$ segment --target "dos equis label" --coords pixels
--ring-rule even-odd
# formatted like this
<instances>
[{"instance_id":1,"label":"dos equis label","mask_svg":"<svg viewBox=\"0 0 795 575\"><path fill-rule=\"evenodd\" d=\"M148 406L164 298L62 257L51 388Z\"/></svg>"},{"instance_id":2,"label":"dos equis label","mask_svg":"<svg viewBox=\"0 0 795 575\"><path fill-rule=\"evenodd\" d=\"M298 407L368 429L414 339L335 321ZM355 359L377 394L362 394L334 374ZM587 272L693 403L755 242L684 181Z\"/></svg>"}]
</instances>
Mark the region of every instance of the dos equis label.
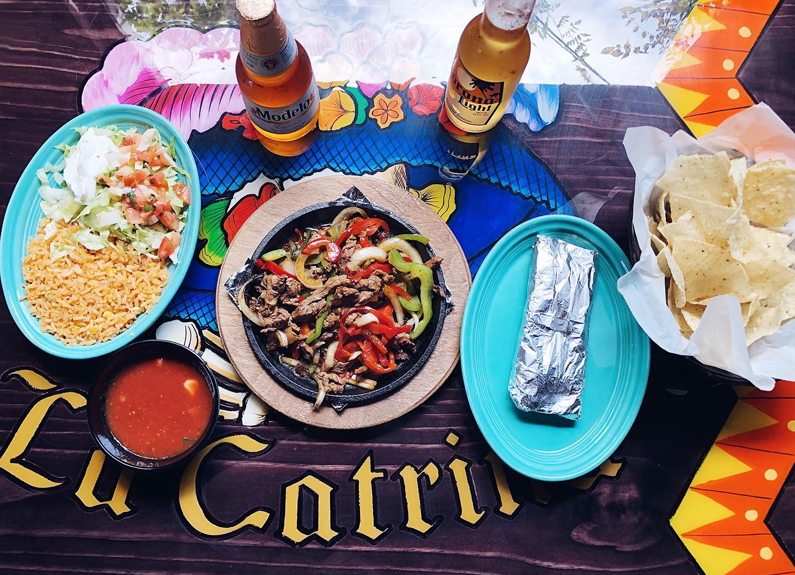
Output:
<instances>
[{"instance_id":1,"label":"dos equis label","mask_svg":"<svg viewBox=\"0 0 795 575\"><path fill-rule=\"evenodd\" d=\"M319 109L319 91L313 78L306 92L295 103L282 107L266 107L253 102L243 95L243 99L250 119L255 126L266 133L283 135L294 133L311 123Z\"/></svg>"},{"instance_id":2,"label":"dos equis label","mask_svg":"<svg viewBox=\"0 0 795 575\"><path fill-rule=\"evenodd\" d=\"M504 91L504 82L491 82L480 79L469 72L457 56L454 64L446 93L445 106L450 117L459 123L474 127L481 127L487 125L496 112L503 99Z\"/></svg>"}]
</instances>

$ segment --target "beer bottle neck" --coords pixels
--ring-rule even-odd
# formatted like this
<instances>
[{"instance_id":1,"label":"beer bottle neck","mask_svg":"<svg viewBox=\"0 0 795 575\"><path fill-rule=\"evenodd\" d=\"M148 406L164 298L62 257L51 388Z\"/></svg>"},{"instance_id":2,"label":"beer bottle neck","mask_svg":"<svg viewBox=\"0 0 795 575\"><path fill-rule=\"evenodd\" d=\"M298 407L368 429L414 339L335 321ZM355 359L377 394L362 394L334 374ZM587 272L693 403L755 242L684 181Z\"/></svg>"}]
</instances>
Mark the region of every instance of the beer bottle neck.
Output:
<instances>
[{"instance_id":1,"label":"beer bottle neck","mask_svg":"<svg viewBox=\"0 0 795 575\"><path fill-rule=\"evenodd\" d=\"M510 43L520 40L524 35L535 4L535 0L487 0L480 24L481 34L499 42Z\"/></svg>"},{"instance_id":2,"label":"beer bottle neck","mask_svg":"<svg viewBox=\"0 0 795 575\"><path fill-rule=\"evenodd\" d=\"M265 78L281 75L291 67L297 55L297 43L276 10L275 3L265 16L257 19L247 19L244 11L240 9L240 57L243 64L252 75Z\"/></svg>"}]
</instances>

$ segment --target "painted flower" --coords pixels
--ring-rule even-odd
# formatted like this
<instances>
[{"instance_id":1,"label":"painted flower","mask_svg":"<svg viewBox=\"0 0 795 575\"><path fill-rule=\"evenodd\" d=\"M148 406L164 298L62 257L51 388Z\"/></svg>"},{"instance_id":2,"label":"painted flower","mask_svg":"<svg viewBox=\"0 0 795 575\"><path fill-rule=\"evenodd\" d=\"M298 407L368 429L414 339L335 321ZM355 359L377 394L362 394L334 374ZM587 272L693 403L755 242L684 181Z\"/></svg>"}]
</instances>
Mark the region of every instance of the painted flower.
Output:
<instances>
[{"instance_id":1,"label":"painted flower","mask_svg":"<svg viewBox=\"0 0 795 575\"><path fill-rule=\"evenodd\" d=\"M394 122L401 121L404 117L402 106L403 101L398 93L388 98L383 94L379 93L375 97L372 108L368 114L370 118L377 120L380 129L386 128Z\"/></svg>"},{"instance_id":2,"label":"painted flower","mask_svg":"<svg viewBox=\"0 0 795 575\"><path fill-rule=\"evenodd\" d=\"M258 133L252 124L246 112L239 114L224 114L222 121L222 128L228 130L236 130L242 126L243 130L242 134L245 138L253 140L258 139Z\"/></svg>"},{"instance_id":3,"label":"painted flower","mask_svg":"<svg viewBox=\"0 0 795 575\"><path fill-rule=\"evenodd\" d=\"M323 131L334 131L339 130L352 124L356 117L356 108L353 97L344 90L337 88L332 91L329 95L320 101L320 109L319 128Z\"/></svg>"},{"instance_id":4,"label":"painted flower","mask_svg":"<svg viewBox=\"0 0 795 575\"><path fill-rule=\"evenodd\" d=\"M410 193L427 204L436 211L446 223L456 208L455 199L455 188L450 184L431 184L420 190L409 188Z\"/></svg>"},{"instance_id":5,"label":"painted flower","mask_svg":"<svg viewBox=\"0 0 795 575\"><path fill-rule=\"evenodd\" d=\"M230 244L237 233L244 223L259 207L278 193L279 189L270 181L262 185L257 195L248 195L242 198L232 209L226 217L223 223L223 228L226 232Z\"/></svg>"},{"instance_id":6,"label":"painted flower","mask_svg":"<svg viewBox=\"0 0 795 575\"><path fill-rule=\"evenodd\" d=\"M429 115L434 113L440 109L444 95L444 89L440 86L424 83L413 86L408 90L409 102L410 107L417 115Z\"/></svg>"},{"instance_id":7,"label":"painted flower","mask_svg":"<svg viewBox=\"0 0 795 575\"><path fill-rule=\"evenodd\" d=\"M248 184L233 196L216 199L205 206L202 210L198 237L204 244L199 254L200 261L211 267L219 267L228 250L228 246L243 224L257 208L279 192L279 188L270 182L259 184L255 181ZM255 186L259 186L258 192L252 193L251 189L256 190ZM243 197L235 201L241 194Z\"/></svg>"}]
</instances>

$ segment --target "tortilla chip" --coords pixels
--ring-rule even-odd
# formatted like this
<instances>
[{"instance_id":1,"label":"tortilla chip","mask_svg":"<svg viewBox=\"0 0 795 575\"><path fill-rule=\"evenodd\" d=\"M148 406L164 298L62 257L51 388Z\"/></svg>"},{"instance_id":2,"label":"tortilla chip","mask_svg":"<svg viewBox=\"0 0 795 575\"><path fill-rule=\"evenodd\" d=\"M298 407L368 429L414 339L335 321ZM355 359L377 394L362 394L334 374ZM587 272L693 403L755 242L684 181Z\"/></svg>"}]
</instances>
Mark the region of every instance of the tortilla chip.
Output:
<instances>
[{"instance_id":1,"label":"tortilla chip","mask_svg":"<svg viewBox=\"0 0 795 575\"><path fill-rule=\"evenodd\" d=\"M742 264L734 259L728 249L715 246L704 242L681 238L673 248L673 258L680 269L684 279L686 299L692 303L697 303L715 296L728 294L737 296L742 301L751 301L750 281Z\"/></svg>"},{"instance_id":2,"label":"tortilla chip","mask_svg":"<svg viewBox=\"0 0 795 575\"><path fill-rule=\"evenodd\" d=\"M669 255L667 256L663 252L663 250L668 251L667 245L660 250L660 251L657 255L657 262L658 266L665 276L667 278L671 278L672 274L670 267L668 263L668 259Z\"/></svg>"},{"instance_id":3,"label":"tortilla chip","mask_svg":"<svg viewBox=\"0 0 795 575\"><path fill-rule=\"evenodd\" d=\"M698 327L703 316L706 310L706 306L688 303L683 307L681 309L681 313L690 330L695 331Z\"/></svg>"},{"instance_id":4,"label":"tortilla chip","mask_svg":"<svg viewBox=\"0 0 795 575\"><path fill-rule=\"evenodd\" d=\"M648 222L649 231L650 233L652 246L655 248L655 253L660 253L658 252L666 246L665 242L663 237L659 231L658 224L655 220L651 218L647 218Z\"/></svg>"},{"instance_id":5,"label":"tortilla chip","mask_svg":"<svg viewBox=\"0 0 795 575\"><path fill-rule=\"evenodd\" d=\"M774 334L779 328L784 319L783 307L779 305L774 307L760 307L750 318L749 322L746 327L746 342L749 346L754 342L763 337Z\"/></svg>"},{"instance_id":6,"label":"tortilla chip","mask_svg":"<svg viewBox=\"0 0 795 575\"><path fill-rule=\"evenodd\" d=\"M772 165L768 164L754 166L748 170L744 184L743 207L745 213L751 221L767 226L782 227L795 218L795 169L780 165Z\"/></svg>"},{"instance_id":7,"label":"tortilla chip","mask_svg":"<svg viewBox=\"0 0 795 575\"><path fill-rule=\"evenodd\" d=\"M795 318L795 281L792 281L772 296L760 302L762 307L781 307L783 312L783 321Z\"/></svg>"},{"instance_id":8,"label":"tortilla chip","mask_svg":"<svg viewBox=\"0 0 795 575\"><path fill-rule=\"evenodd\" d=\"M759 298L763 300L776 294L795 279L795 270L771 258L765 259L756 259L744 265L749 278L752 292L758 295Z\"/></svg>"},{"instance_id":9,"label":"tortilla chip","mask_svg":"<svg viewBox=\"0 0 795 575\"><path fill-rule=\"evenodd\" d=\"M747 326L751 315L753 315L760 306L760 298L757 296L752 299L752 301L745 303L741 303L741 310L743 318L744 325Z\"/></svg>"},{"instance_id":10,"label":"tortilla chip","mask_svg":"<svg viewBox=\"0 0 795 575\"><path fill-rule=\"evenodd\" d=\"M658 228L660 233L671 247L680 239L688 239L700 241L705 241L691 211L684 214L679 216L673 223L662 225Z\"/></svg>"},{"instance_id":11,"label":"tortilla chip","mask_svg":"<svg viewBox=\"0 0 795 575\"><path fill-rule=\"evenodd\" d=\"M706 242L723 247L729 247L729 240L740 224L741 211L737 208L717 206L711 203L698 200L677 194L671 194L670 199L672 218L676 223L688 213L692 214L701 234Z\"/></svg>"},{"instance_id":12,"label":"tortilla chip","mask_svg":"<svg viewBox=\"0 0 795 575\"><path fill-rule=\"evenodd\" d=\"M747 172L747 160L744 156L740 158L737 158L730 161L730 168L729 172L737 187L737 200L734 202L732 207L738 207L742 205L744 180Z\"/></svg>"},{"instance_id":13,"label":"tortilla chip","mask_svg":"<svg viewBox=\"0 0 795 575\"><path fill-rule=\"evenodd\" d=\"M672 281L668 289L667 300L668 306L683 336L688 339L692 336L693 331L690 328L682 313L681 309L677 306L675 301L676 297L676 292L678 289Z\"/></svg>"},{"instance_id":14,"label":"tortilla chip","mask_svg":"<svg viewBox=\"0 0 795 575\"><path fill-rule=\"evenodd\" d=\"M787 234L764 228L750 225L744 216L743 221L736 231L735 235L730 241L731 252L735 259L744 263L758 260L773 259L784 265L790 266L795 265L795 251L789 247L791 237Z\"/></svg>"},{"instance_id":15,"label":"tortilla chip","mask_svg":"<svg viewBox=\"0 0 795 575\"><path fill-rule=\"evenodd\" d=\"M687 302L685 294L685 277L670 251L667 245L660 253L665 260L669 274L672 280L670 290L674 292L675 297L674 301L678 308L683 307ZM673 291L673 287L679 288ZM659 267L665 272L662 266ZM658 264L660 257L658 254Z\"/></svg>"},{"instance_id":16,"label":"tortilla chip","mask_svg":"<svg viewBox=\"0 0 795 575\"><path fill-rule=\"evenodd\" d=\"M724 152L713 155L680 156L655 185L665 192L682 195L724 207L730 206L731 200L737 197L737 187L733 178L729 173L731 164L728 155Z\"/></svg>"},{"instance_id":17,"label":"tortilla chip","mask_svg":"<svg viewBox=\"0 0 795 575\"><path fill-rule=\"evenodd\" d=\"M669 218L668 199L668 192L660 191L656 201L655 212L655 220L663 224L671 222L670 216Z\"/></svg>"}]
</instances>

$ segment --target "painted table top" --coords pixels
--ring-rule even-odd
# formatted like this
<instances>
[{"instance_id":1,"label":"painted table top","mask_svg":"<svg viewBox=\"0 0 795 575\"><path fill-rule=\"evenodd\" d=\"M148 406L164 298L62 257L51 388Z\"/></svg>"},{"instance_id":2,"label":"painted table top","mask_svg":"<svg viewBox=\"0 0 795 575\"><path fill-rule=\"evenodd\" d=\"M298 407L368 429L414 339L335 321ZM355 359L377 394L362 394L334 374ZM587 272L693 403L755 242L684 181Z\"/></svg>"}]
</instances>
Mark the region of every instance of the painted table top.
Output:
<instances>
[{"instance_id":1,"label":"painted table top","mask_svg":"<svg viewBox=\"0 0 795 575\"><path fill-rule=\"evenodd\" d=\"M112 465L93 447L85 419L85 392L97 363L58 361L31 346L0 307L0 572L109 573L325 573L346 570L367 573L615 573L747 575L794 574L795 500L788 478L795 456L795 384L783 382L770 394L716 385L691 364L658 354L641 413L625 442L593 475L561 484L537 483L514 474L495 457L477 431L458 372L423 406L391 423L365 431L338 433L304 427L271 410L247 390L228 364L217 333L213 295L221 260L240 225L259 205L298 181L330 174L375 174L428 203L442 216L462 244L473 274L498 238L523 220L550 213L571 213L596 223L627 249L633 173L620 143L628 126L653 125L669 133L685 129L700 137L737 111L763 101L795 128L795 3L791 0L617 0L568 3L539 0L531 26L533 52L523 83L481 162L461 181L447 182L438 172L448 161L436 118L459 33L483 5L472 0L369 0L280 2L280 11L312 58L322 97L321 139L307 154L289 161L271 156L254 140L232 72L239 40L232 1L54 0L0 4L3 33L0 85L0 205L3 215L17 177L40 144L63 123L81 111L112 103L138 104L165 114L188 140L197 158L203 190L201 240L183 288L149 336L194 344L219 374L223 389L221 419L202 463L161 477L133 475Z\"/></svg>"}]
</instances>

